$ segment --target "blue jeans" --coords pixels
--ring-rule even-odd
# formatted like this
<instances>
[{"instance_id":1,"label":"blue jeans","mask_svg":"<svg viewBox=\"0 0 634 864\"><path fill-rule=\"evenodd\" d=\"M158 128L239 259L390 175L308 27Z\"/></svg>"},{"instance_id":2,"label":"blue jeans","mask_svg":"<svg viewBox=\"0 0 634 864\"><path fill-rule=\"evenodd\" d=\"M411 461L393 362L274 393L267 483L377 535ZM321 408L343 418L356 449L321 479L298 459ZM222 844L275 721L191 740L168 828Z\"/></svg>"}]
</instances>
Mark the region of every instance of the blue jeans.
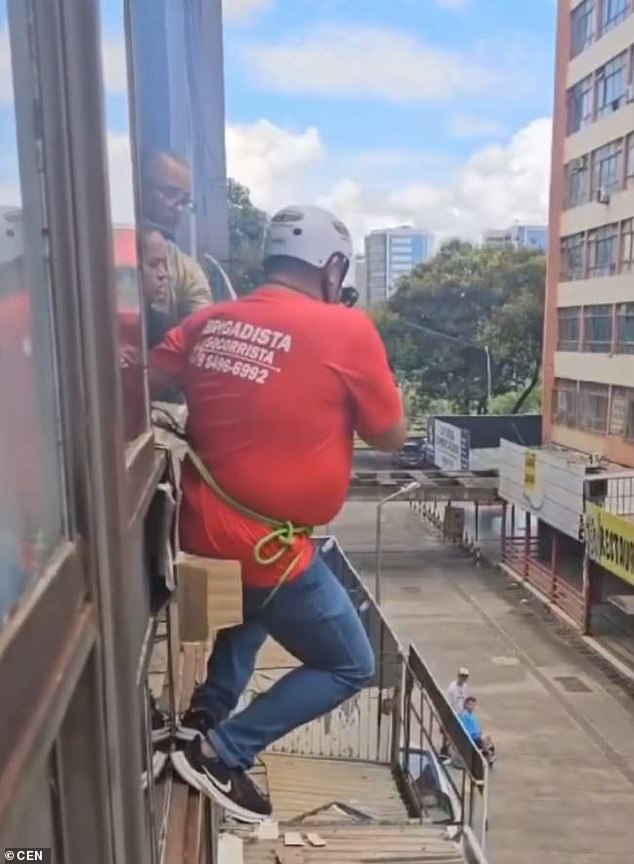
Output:
<instances>
[{"instance_id":1,"label":"blue jeans","mask_svg":"<svg viewBox=\"0 0 634 864\"><path fill-rule=\"evenodd\" d=\"M317 556L309 568L297 579L281 587L266 606L261 607L271 589L244 588L244 624L220 632L208 663L206 682L197 688L192 699L192 708L206 710L217 723L208 736L218 756L230 767L246 769L251 767L257 754L295 728L325 714L355 694L370 682L374 674L374 654L362 624L346 592L321 558ZM253 672L257 654L268 634L303 664L275 682L269 690L258 697L242 711L230 717Z\"/></svg>"}]
</instances>

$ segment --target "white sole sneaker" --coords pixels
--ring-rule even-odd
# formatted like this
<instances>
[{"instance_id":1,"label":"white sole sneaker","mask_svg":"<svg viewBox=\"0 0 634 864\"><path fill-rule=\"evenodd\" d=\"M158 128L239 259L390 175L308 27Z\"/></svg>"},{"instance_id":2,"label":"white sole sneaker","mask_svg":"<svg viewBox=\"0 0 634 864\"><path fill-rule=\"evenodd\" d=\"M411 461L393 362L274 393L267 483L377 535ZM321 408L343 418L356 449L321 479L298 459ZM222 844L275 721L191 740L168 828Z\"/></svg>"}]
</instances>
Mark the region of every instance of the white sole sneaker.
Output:
<instances>
[{"instance_id":1,"label":"white sole sneaker","mask_svg":"<svg viewBox=\"0 0 634 864\"><path fill-rule=\"evenodd\" d=\"M168 758L168 754L160 751L155 751L153 754L152 767L152 772L154 780L157 780L167 764ZM146 790L148 786L148 775L147 771L142 771L142 786L143 790Z\"/></svg>"},{"instance_id":2,"label":"white sole sneaker","mask_svg":"<svg viewBox=\"0 0 634 864\"><path fill-rule=\"evenodd\" d=\"M238 821L248 824L256 824L269 820L271 815L256 814L241 807L219 789L210 776L197 771L193 767L182 750L178 750L171 753L171 760L175 771L182 779L198 791L206 795L217 803L230 815Z\"/></svg>"}]
</instances>

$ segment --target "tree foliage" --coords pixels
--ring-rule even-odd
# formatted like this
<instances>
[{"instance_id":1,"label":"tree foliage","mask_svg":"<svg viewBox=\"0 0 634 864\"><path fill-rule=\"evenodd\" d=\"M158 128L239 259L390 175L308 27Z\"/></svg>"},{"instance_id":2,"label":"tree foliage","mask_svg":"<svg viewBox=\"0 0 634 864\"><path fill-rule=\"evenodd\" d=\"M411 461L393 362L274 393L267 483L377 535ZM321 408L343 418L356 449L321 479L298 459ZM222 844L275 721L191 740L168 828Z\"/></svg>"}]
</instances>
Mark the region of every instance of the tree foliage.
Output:
<instances>
[{"instance_id":1,"label":"tree foliage","mask_svg":"<svg viewBox=\"0 0 634 864\"><path fill-rule=\"evenodd\" d=\"M262 248L268 220L267 214L252 203L249 190L237 181L229 179L228 185L229 232L230 248L230 278L238 295L247 294L263 282L262 261Z\"/></svg>"},{"instance_id":2,"label":"tree foliage","mask_svg":"<svg viewBox=\"0 0 634 864\"><path fill-rule=\"evenodd\" d=\"M420 404L443 399L459 412L486 411L487 364L484 346L488 346L491 360L492 391L494 396L515 392L519 394L513 409L518 410L523 403L522 395L532 391L539 378L541 355L545 273L545 259L542 254L529 250L499 250L477 247L457 239L446 243L431 261L414 269L410 275L402 279L397 292L385 306L374 313L395 367L409 387L416 388Z\"/></svg>"}]
</instances>

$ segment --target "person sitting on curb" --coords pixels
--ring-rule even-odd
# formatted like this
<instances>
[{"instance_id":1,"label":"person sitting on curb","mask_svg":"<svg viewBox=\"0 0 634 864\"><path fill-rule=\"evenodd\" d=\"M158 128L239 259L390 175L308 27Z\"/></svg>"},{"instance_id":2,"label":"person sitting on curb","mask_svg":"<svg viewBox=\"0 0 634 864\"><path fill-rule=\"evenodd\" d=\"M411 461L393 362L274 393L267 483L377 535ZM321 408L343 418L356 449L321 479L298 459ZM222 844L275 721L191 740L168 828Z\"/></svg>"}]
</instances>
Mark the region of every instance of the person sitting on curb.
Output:
<instances>
[{"instance_id":1,"label":"person sitting on curb","mask_svg":"<svg viewBox=\"0 0 634 864\"><path fill-rule=\"evenodd\" d=\"M475 696L468 696L464 701L464 707L459 716L464 727L474 743L483 754L490 766L495 759L495 748L491 737L487 735L483 737L480 721L475 713L475 709L477 701Z\"/></svg>"}]
</instances>

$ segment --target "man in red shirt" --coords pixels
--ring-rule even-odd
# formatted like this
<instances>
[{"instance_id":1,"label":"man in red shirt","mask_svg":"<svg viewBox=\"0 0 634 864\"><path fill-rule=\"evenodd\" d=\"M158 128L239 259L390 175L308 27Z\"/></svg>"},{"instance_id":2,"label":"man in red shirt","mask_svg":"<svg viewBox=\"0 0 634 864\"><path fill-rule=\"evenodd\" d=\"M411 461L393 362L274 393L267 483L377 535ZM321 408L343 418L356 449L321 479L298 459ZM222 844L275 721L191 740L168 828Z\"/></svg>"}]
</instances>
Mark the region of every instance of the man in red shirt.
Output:
<instances>
[{"instance_id":1,"label":"man in red shirt","mask_svg":"<svg viewBox=\"0 0 634 864\"><path fill-rule=\"evenodd\" d=\"M240 506L234 507L214 491L189 461L183 473L182 548L197 555L241 561L244 592L244 624L219 633L208 666L207 680L196 691L178 730L190 742L173 756L176 769L187 780L215 798L233 815L248 821L262 819L271 812L270 804L246 774L259 752L292 729L330 711L370 682L374 673L374 653L347 593L314 550L307 534L285 530L282 541L265 541L272 527L255 514L290 526L318 526L333 519L344 503L350 479L355 431L372 446L389 451L402 446L406 431L401 396L394 381L380 336L365 313L340 306L342 286L353 252L347 229L332 214L315 207L290 207L277 214L270 224L265 249L266 284L242 300L201 309L172 330L150 356L151 375L159 384L171 379L183 387L189 410L187 433L189 441L220 489ZM256 655L268 634L303 663L242 711L229 718L253 672Z\"/></svg>"}]
</instances>

